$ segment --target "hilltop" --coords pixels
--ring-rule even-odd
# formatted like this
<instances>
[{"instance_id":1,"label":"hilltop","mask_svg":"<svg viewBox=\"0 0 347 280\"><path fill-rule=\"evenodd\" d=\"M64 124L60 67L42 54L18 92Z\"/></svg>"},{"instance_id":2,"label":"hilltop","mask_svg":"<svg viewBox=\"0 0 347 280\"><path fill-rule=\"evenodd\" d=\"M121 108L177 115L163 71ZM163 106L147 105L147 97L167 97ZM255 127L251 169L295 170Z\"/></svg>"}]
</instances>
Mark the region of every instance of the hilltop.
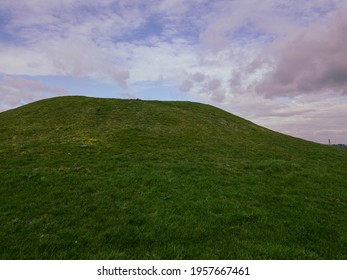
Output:
<instances>
[{"instance_id":1,"label":"hilltop","mask_svg":"<svg viewBox=\"0 0 347 280\"><path fill-rule=\"evenodd\" d=\"M59 97L36 102L0 114L0 259L346 259L347 237L346 209L347 203L347 154L345 150L318 144L276 133L212 106L190 102L173 102L90 98L84 97Z\"/></svg>"}]
</instances>

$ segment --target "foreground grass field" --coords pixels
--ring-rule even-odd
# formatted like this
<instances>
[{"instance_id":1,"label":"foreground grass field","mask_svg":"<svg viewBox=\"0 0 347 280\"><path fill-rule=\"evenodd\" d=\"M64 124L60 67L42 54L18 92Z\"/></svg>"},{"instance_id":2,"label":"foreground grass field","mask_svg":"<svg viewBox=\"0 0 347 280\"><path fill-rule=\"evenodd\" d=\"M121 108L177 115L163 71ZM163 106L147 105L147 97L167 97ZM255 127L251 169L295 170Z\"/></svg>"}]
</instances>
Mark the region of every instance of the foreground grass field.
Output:
<instances>
[{"instance_id":1,"label":"foreground grass field","mask_svg":"<svg viewBox=\"0 0 347 280\"><path fill-rule=\"evenodd\" d=\"M0 114L0 259L347 259L347 254L347 151L312 143L275 133L211 106L187 102L170 102L63 97L40 101Z\"/></svg>"}]
</instances>

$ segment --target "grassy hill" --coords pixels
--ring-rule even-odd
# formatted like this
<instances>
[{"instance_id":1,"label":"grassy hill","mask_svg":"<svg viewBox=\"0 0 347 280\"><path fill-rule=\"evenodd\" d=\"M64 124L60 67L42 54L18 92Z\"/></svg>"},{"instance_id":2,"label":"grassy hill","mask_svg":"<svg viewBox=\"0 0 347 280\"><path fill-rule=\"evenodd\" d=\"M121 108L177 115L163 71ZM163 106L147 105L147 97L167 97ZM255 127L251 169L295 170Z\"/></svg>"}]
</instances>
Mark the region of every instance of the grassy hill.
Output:
<instances>
[{"instance_id":1,"label":"grassy hill","mask_svg":"<svg viewBox=\"0 0 347 280\"><path fill-rule=\"evenodd\" d=\"M40 101L0 114L0 259L347 259L347 235L346 211L347 207L347 151L312 143L270 131L212 106L188 102L170 102L87 98L83 97L59 97Z\"/></svg>"}]
</instances>

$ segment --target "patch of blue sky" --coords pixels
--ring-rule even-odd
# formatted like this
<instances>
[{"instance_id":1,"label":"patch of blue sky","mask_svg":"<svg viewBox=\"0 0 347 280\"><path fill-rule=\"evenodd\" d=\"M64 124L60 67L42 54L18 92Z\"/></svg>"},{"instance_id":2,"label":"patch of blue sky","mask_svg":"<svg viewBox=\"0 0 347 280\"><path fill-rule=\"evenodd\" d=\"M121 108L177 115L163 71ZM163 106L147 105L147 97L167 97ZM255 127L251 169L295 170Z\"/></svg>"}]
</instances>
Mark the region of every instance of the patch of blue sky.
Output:
<instances>
[{"instance_id":1,"label":"patch of blue sky","mask_svg":"<svg viewBox=\"0 0 347 280\"><path fill-rule=\"evenodd\" d=\"M328 14L333 11L337 9L336 2L334 1L325 1L321 3L315 3L315 5L303 5L301 0L293 0L292 2L284 3L279 1L275 4L276 10L278 13L287 17L296 22L296 24L305 26L306 25L310 25L313 21L318 21L323 18Z\"/></svg>"},{"instance_id":2,"label":"patch of blue sky","mask_svg":"<svg viewBox=\"0 0 347 280\"><path fill-rule=\"evenodd\" d=\"M177 39L177 38L185 40L188 43L192 45L196 44L200 42L200 35L202 31L207 27L201 23L201 17L204 13L198 9L196 11L192 11L180 17L178 21L173 20L173 21L168 20L163 18L165 26L165 30L167 34L167 41L171 42Z\"/></svg>"},{"instance_id":3,"label":"patch of blue sky","mask_svg":"<svg viewBox=\"0 0 347 280\"><path fill-rule=\"evenodd\" d=\"M11 18L11 17L3 12L0 11L0 42L11 43L11 42L15 43L15 38L12 33L7 30L7 27L6 27L9 22Z\"/></svg>"},{"instance_id":4,"label":"patch of blue sky","mask_svg":"<svg viewBox=\"0 0 347 280\"><path fill-rule=\"evenodd\" d=\"M200 42L200 33L202 32L202 28L199 26L195 24L193 24L193 20L188 17L183 19L179 26L176 27L173 31L166 39L169 43L179 38L184 40L187 43L192 45L197 44Z\"/></svg>"},{"instance_id":5,"label":"patch of blue sky","mask_svg":"<svg viewBox=\"0 0 347 280\"><path fill-rule=\"evenodd\" d=\"M295 16L300 19L301 22L305 25L309 25L313 22L318 21L323 18L331 12L335 10L337 8L336 7L332 2L330 5L320 6L310 8L312 9L306 10L301 11Z\"/></svg>"},{"instance_id":6,"label":"patch of blue sky","mask_svg":"<svg viewBox=\"0 0 347 280\"><path fill-rule=\"evenodd\" d=\"M277 35L276 34L267 32L258 28L255 24L251 22L247 22L247 23L237 29L230 35L232 40L242 45L245 45L256 42L265 43L270 43L274 41L277 37Z\"/></svg>"},{"instance_id":7,"label":"patch of blue sky","mask_svg":"<svg viewBox=\"0 0 347 280\"><path fill-rule=\"evenodd\" d=\"M148 19L147 19L146 23L141 26L138 28L127 34L125 34L120 38L115 38L114 40L118 42L129 42L127 43L136 42L147 42L149 45L151 41L147 40L154 37L161 37L163 30L163 25L159 18L153 16Z\"/></svg>"},{"instance_id":8,"label":"patch of blue sky","mask_svg":"<svg viewBox=\"0 0 347 280\"><path fill-rule=\"evenodd\" d=\"M139 42L150 46L154 45L157 41L171 43L178 38L183 39L192 44L199 42L199 28L192 23L192 19L188 16L185 18L181 18L181 23L174 22L159 15L152 15L146 19L146 22L138 28L130 32L119 37L114 38L114 41L119 42L135 43Z\"/></svg>"}]
</instances>

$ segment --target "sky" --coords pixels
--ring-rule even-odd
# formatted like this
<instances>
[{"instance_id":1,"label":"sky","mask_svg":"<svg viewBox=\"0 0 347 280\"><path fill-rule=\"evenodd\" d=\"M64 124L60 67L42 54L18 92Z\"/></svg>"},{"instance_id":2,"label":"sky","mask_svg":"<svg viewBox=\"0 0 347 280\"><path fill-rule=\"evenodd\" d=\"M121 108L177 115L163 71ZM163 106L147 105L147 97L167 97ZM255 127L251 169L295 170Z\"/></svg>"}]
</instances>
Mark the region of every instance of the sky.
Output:
<instances>
[{"instance_id":1,"label":"sky","mask_svg":"<svg viewBox=\"0 0 347 280\"><path fill-rule=\"evenodd\" d=\"M247 119L262 126L293 136L320 143L347 144L347 0L137 0L0 0L0 111L5 111L38 100L55 96L78 95L112 98L136 98L154 100L184 100L207 103Z\"/></svg>"}]
</instances>

